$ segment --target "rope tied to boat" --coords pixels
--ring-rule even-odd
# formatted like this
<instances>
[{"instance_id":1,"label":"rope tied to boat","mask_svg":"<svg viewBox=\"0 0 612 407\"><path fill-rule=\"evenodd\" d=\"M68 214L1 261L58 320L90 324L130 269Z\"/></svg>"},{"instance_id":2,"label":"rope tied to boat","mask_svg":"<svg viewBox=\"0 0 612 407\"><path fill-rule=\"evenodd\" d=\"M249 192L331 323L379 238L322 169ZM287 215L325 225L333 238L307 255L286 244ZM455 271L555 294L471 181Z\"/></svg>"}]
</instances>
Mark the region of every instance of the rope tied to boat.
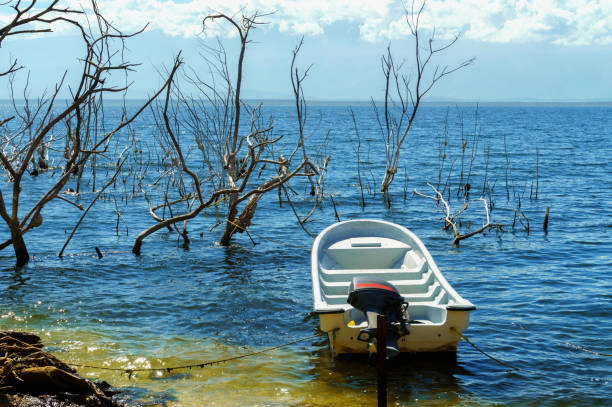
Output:
<instances>
[{"instance_id":1,"label":"rope tied to boat","mask_svg":"<svg viewBox=\"0 0 612 407\"><path fill-rule=\"evenodd\" d=\"M482 350L461 332L456 329L456 328L451 326L449 329L457 334L475 349L487 357L501 365L505 366L517 371L523 370L509 363L496 358Z\"/></svg>"},{"instance_id":2,"label":"rope tied to boat","mask_svg":"<svg viewBox=\"0 0 612 407\"><path fill-rule=\"evenodd\" d=\"M327 332L319 332L319 333L271 347L241 355L231 357L227 358L208 361L204 361L192 364L169 367L149 368L116 368L83 364L75 364L67 363L68 366L110 371L116 371L128 374L128 378L131 378L134 373L139 372L147 372L164 371L168 373L177 370L197 368L201 368L240 359L268 352L321 336L329 333Z\"/></svg>"},{"instance_id":3,"label":"rope tied to boat","mask_svg":"<svg viewBox=\"0 0 612 407\"><path fill-rule=\"evenodd\" d=\"M610 357L612 356L612 354L604 353L597 351L591 349L584 346L575 344L565 341L557 340L552 338L553 341L562 344L571 349L579 351L583 351L597 355L597 356ZM519 327L519 328L537 336L542 336L526 328L521 324L517 322L512 322L512 325ZM546 338L547 340L551 340L551 338Z\"/></svg>"},{"instance_id":4,"label":"rope tied to boat","mask_svg":"<svg viewBox=\"0 0 612 407\"><path fill-rule=\"evenodd\" d=\"M524 370L517 367L509 363L496 358L490 355L481 349L462 333L458 331L455 327L450 327L451 331L456 333L476 350L499 364L510 368L513 370ZM594 354L598 356L608 357L612 356L612 354L603 353L601 352L595 351L583 346L574 344L567 342L561 342L566 346L574 350L578 350L588 352ZM513 324L527 331L529 331L521 325L513 322Z\"/></svg>"},{"instance_id":5,"label":"rope tied to boat","mask_svg":"<svg viewBox=\"0 0 612 407\"><path fill-rule=\"evenodd\" d=\"M565 345L572 349L576 350L580 350L594 354L598 356L608 357L612 357L612 354L600 353L602 352L595 351L583 346L574 344L567 342L563 342Z\"/></svg>"}]
</instances>

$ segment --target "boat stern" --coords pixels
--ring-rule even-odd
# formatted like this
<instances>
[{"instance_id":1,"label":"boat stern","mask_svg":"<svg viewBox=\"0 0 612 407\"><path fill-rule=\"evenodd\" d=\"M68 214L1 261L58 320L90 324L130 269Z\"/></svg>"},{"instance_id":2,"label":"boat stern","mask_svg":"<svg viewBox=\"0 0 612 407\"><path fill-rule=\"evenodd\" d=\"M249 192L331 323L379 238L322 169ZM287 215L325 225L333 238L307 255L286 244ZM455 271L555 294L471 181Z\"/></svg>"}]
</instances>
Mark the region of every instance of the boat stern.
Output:
<instances>
[{"instance_id":1,"label":"boat stern","mask_svg":"<svg viewBox=\"0 0 612 407\"><path fill-rule=\"evenodd\" d=\"M410 309L411 320L408 326L408 334L401 336L398 340L398 345L400 352L414 353L419 352L456 352L458 342L461 338L459 334L468 327L470 311L474 308L460 310L441 307L431 307L421 306L420 309ZM368 343L358 339L360 331L368 326L366 316L354 307L346 310L319 314L320 322L320 329L328 334L330 348L334 354L368 353Z\"/></svg>"}]
</instances>

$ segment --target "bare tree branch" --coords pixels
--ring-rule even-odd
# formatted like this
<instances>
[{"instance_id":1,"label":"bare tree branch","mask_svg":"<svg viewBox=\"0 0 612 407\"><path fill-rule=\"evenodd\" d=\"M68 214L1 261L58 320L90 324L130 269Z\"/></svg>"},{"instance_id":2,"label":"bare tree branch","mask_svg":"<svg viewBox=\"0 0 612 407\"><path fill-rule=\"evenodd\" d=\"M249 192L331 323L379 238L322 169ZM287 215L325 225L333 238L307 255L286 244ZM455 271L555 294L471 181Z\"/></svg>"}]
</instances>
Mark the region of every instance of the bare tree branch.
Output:
<instances>
[{"instance_id":1,"label":"bare tree branch","mask_svg":"<svg viewBox=\"0 0 612 407\"><path fill-rule=\"evenodd\" d=\"M415 42L414 50L415 60L415 81L411 80L401 73L402 64L397 64L394 60L389 46L385 55L381 59L381 64L385 81L384 106L384 128L378 116L378 112L374 104L375 109L385 146L385 154L386 160L385 173L381 183L381 192L386 193L394 179L397 170L401 149L411 129L423 98L442 78L468 66L474 62L474 58L464 61L453 67L443 66L436 66L430 69L430 63L437 54L446 50L456 43L459 37L455 36L452 40L438 47L434 47L435 35L435 29L427 40L428 46L425 48L421 46L421 34L420 20L427 0L412 0L409 11L405 6L405 18ZM399 107L399 113L394 113L395 107Z\"/></svg>"},{"instance_id":2,"label":"bare tree branch","mask_svg":"<svg viewBox=\"0 0 612 407\"><path fill-rule=\"evenodd\" d=\"M10 208L0 198L0 212L11 234L10 244L14 247L17 265L24 265L30 258L24 239L25 234L43 223L42 211L49 202L56 199L72 202L60 196L72 176L76 174L77 190L85 165L91 161L95 163L96 157L107 158L114 136L133 122L169 85L169 80L132 115L124 114L109 131L98 131L98 115L103 114L103 98L105 94L123 92L130 86L126 80L126 85L116 85L112 81L118 72L126 74L138 65L123 61L124 41L143 31L126 34L117 29L101 15L95 0L91 0L91 10L88 15L83 11L58 7L59 0L47 1L41 8L39 0L11 1L12 17L0 30L0 46L6 38L28 34L50 32L54 23L77 28L85 53L80 59L80 76L75 84L69 85L66 71L50 93L44 92L33 104L28 95L29 76L28 72L23 90L23 102L16 102L14 78L18 69L17 59L1 77L9 73L9 81L15 114L5 119L0 119L0 127L6 128L0 149L0 165L12 186ZM65 160L64 169L57 177L53 178L42 194L28 210L22 209L22 193L26 193L24 179L27 174L37 175L40 169L48 168L44 152L54 154L56 159ZM62 91L69 91L70 96L65 103L58 100ZM95 181L95 164L92 164L92 175ZM12 119L11 126L5 126Z\"/></svg>"},{"instance_id":3,"label":"bare tree branch","mask_svg":"<svg viewBox=\"0 0 612 407\"><path fill-rule=\"evenodd\" d=\"M451 213L451 209L449 204L442 195L432 184L428 183L426 184L434 191L435 195L433 196L424 194L414 189L415 194L432 200L442 205L441 208L444 214L445 228L443 229L452 228L453 232L453 246L458 246L460 241L482 233L490 229L496 229L501 230L502 226L501 224L491 223L488 204L485 198L479 198L478 200L483 202L484 209L486 217L486 222L479 228L465 234L461 234L456 220L458 216L468 208L470 201L466 201L460 211L453 215Z\"/></svg>"},{"instance_id":4,"label":"bare tree branch","mask_svg":"<svg viewBox=\"0 0 612 407\"><path fill-rule=\"evenodd\" d=\"M203 24L216 20L228 22L237 32L240 42L235 79L230 78L230 71L225 50L220 43L218 48L206 48L204 60L210 70L211 80L203 80L198 72L192 71L184 77L200 93L196 96L184 95L177 81L172 84L172 90L167 89L165 101L154 113L159 134L160 149L168 155L171 168L156 183L165 178L166 186L170 196L165 195L162 203L155 206L145 194L151 216L156 223L139 233L132 248L133 253L139 254L144 239L162 228L168 228L182 222L182 231L174 227L177 232L186 237L187 231L187 222L200 214L204 209L222 204L227 208L223 220L225 227L220 240L221 245L228 245L234 234L247 231L255 214L259 199L270 191L283 188L294 177L313 177L320 173L310 161L303 145L303 131L305 107L300 84L308 71L292 76L301 116L300 127L302 134L293 146L293 152L286 157L275 152L275 147L282 138L273 136L273 124L263 118L261 103L253 108L240 99L246 50L251 30L261 24L261 17L267 15L256 12L250 16L232 17L222 13L204 17ZM178 137L183 134L192 137L201 155L202 169L197 169L189 158L188 144ZM297 165L292 162L293 155L301 147L303 158ZM192 201L183 212L174 210L176 203ZM169 189L170 179L179 184L181 190L173 191ZM250 118L243 132L239 125L240 120L246 121L245 117ZM166 210L171 214L165 217ZM163 209L164 215L159 214Z\"/></svg>"}]
</instances>

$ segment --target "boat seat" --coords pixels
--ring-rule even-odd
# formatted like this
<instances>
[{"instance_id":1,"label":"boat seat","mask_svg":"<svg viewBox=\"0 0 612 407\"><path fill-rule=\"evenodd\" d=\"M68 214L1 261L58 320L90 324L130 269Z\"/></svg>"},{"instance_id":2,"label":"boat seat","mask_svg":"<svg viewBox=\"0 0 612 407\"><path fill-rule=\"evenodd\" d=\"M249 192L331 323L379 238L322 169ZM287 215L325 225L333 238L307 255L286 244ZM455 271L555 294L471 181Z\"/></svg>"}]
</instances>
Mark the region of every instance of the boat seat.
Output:
<instances>
[{"instance_id":1,"label":"boat seat","mask_svg":"<svg viewBox=\"0 0 612 407\"><path fill-rule=\"evenodd\" d=\"M423 257L420 262L412 267L408 267L404 264L399 268L366 268L360 267L352 269L331 269L320 266L320 276L327 281L349 281L354 277L370 277L381 278L387 280L418 280L424 277L422 276L429 271L426 260Z\"/></svg>"},{"instance_id":2,"label":"boat seat","mask_svg":"<svg viewBox=\"0 0 612 407\"><path fill-rule=\"evenodd\" d=\"M426 273L420 274L418 279L395 278L386 278L387 273L378 274L370 273L354 274L351 276L367 277L382 278L395 286L402 295L408 295L414 293L421 293L427 290L433 279L433 274L429 269ZM346 279L340 280L327 280L324 275L320 279L321 289L327 294L346 294L351 281ZM403 273L397 277L405 277Z\"/></svg>"},{"instance_id":3,"label":"boat seat","mask_svg":"<svg viewBox=\"0 0 612 407\"><path fill-rule=\"evenodd\" d=\"M381 268L389 268L402 259L403 257L411 248L408 244L393 239L378 237L360 237L346 239L336 242L324 251L330 260L338 264L344 269L370 268L374 269Z\"/></svg>"},{"instance_id":4,"label":"boat seat","mask_svg":"<svg viewBox=\"0 0 612 407\"><path fill-rule=\"evenodd\" d=\"M432 302L438 304L445 294L446 296L446 290L444 290L440 284L436 281L428 287L427 292L423 293L416 293L407 295L403 295L409 304L417 302Z\"/></svg>"},{"instance_id":5,"label":"boat seat","mask_svg":"<svg viewBox=\"0 0 612 407\"><path fill-rule=\"evenodd\" d=\"M427 291L414 293L405 294L400 291L400 293L406 300L409 304L416 303L425 303L440 304L445 298L447 293L437 281L427 287ZM327 293L321 288L321 294L328 304L338 305L341 304L343 305L347 303L348 292L343 294L331 293Z\"/></svg>"}]
</instances>

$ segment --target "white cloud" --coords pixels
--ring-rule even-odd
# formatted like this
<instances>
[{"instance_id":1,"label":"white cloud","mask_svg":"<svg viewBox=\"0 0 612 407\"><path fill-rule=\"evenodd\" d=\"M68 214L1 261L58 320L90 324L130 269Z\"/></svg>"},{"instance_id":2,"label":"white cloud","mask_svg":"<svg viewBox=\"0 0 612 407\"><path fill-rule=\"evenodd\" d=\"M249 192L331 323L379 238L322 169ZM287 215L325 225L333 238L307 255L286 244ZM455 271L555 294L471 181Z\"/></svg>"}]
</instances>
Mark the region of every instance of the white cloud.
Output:
<instances>
[{"instance_id":1,"label":"white cloud","mask_svg":"<svg viewBox=\"0 0 612 407\"><path fill-rule=\"evenodd\" d=\"M266 18L270 25L283 32L310 35L322 35L330 24L339 23L354 24L359 27L361 37L367 41L386 40L409 35L401 0L99 0L99 5L104 15L117 26L127 31L136 30L149 23L151 29L161 30L170 35L188 37L197 35L202 32L202 19L206 14L216 11L233 14L239 10L268 12L277 11L274 15ZM612 44L612 0L429 0L421 21L423 28L436 27L437 35L447 38L460 31L464 38L489 42L517 42L540 41L569 45ZM233 35L231 27L222 24L207 25L206 35ZM82 0L67 0L63 3L79 8L86 3ZM6 6L0 12L0 21L5 21L9 12Z\"/></svg>"},{"instance_id":2,"label":"white cloud","mask_svg":"<svg viewBox=\"0 0 612 407\"><path fill-rule=\"evenodd\" d=\"M514 42L543 41L568 45L582 45L610 43L612 20L612 2L607 0L496 0L431 0L428 5L429 18L438 26L464 28L464 38L493 42Z\"/></svg>"}]
</instances>

